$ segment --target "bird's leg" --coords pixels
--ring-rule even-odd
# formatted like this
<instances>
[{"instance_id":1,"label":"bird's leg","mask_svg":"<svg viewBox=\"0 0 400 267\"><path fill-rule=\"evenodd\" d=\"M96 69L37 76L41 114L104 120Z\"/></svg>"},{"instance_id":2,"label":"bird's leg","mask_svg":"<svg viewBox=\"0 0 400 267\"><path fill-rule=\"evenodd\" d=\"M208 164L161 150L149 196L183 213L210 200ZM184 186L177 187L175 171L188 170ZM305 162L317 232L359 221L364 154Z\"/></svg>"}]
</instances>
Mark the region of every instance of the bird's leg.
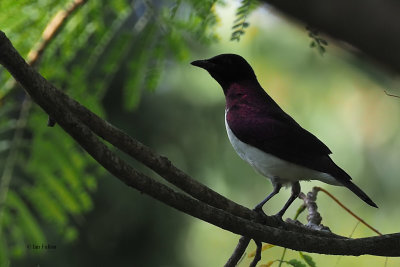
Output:
<instances>
[{"instance_id":1,"label":"bird's leg","mask_svg":"<svg viewBox=\"0 0 400 267\"><path fill-rule=\"evenodd\" d=\"M282 218L283 214L285 213L288 208L298 196L300 193L301 189L300 184L299 182L292 183L292 187L291 185L292 190L290 198L288 200L284 206L275 216Z\"/></svg>"},{"instance_id":2,"label":"bird's leg","mask_svg":"<svg viewBox=\"0 0 400 267\"><path fill-rule=\"evenodd\" d=\"M280 183L275 182L274 184L273 182L273 187L274 187L273 191L261 202L254 208L254 212L255 211L263 213L262 208L265 203L274 196L279 193L280 190L282 186Z\"/></svg>"}]
</instances>

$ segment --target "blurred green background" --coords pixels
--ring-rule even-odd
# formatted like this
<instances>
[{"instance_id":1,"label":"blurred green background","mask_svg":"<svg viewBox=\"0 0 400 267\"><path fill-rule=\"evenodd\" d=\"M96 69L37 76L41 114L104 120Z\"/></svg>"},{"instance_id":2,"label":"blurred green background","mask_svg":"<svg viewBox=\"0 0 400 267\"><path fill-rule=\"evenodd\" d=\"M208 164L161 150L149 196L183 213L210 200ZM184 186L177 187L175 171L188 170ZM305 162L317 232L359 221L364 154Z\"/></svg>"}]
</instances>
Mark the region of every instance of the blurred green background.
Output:
<instances>
[{"instance_id":1,"label":"blurred green background","mask_svg":"<svg viewBox=\"0 0 400 267\"><path fill-rule=\"evenodd\" d=\"M385 91L395 94L400 92L399 79L380 70L363 59L344 51L331 39L326 53L321 56L317 50L309 47L311 40L304 25L299 25L279 16L270 7L258 6L245 21L251 23L239 42L230 41L233 23L240 1L148 1L89 1L74 12L45 51L38 68L42 75L73 97L115 125L168 158L180 168L206 185L236 202L251 208L261 201L272 189L270 182L255 172L236 155L226 136L224 122L224 98L221 88L207 73L189 64L192 60L211 57L220 53L237 53L246 58L253 67L261 84L283 109L330 147L333 152L333 158L378 205L379 209L370 208L347 189L314 182L302 182L302 192L307 192L314 186L323 186L369 223L383 233L399 232L400 213L398 209L400 183L398 158L400 149L399 121L400 117L400 99L385 95ZM46 128L47 116L34 104L21 114L22 103L28 103L21 89L13 85L7 72L0 68L0 172L0 266L222 266L230 256L238 240L238 236L176 211L126 186L100 168L58 127ZM0 27L24 57L40 40L42 32L57 12L68 6L69 1L21 1L1 0L0 5ZM321 192L317 201L324 224L337 234L356 237L373 236L373 232L356 221ZM310 254L318 266L384 266L386 258L370 256L345 257ZM264 207L267 214L275 214L289 196L290 190L283 190ZM263 252L261 264L280 258L283 248L275 247ZM302 202L297 199L285 215L292 218ZM130 161L135 167L157 179L156 175L136 162ZM52 249L32 249L34 245L48 244L57 247ZM285 259L300 259L298 253L289 250ZM400 266L400 260L390 258L385 266ZM248 266L251 260L246 256L239 266ZM306 222L306 214L301 214L300 221ZM247 252L256 248L252 243ZM21 121L27 121L20 131Z\"/></svg>"}]
</instances>

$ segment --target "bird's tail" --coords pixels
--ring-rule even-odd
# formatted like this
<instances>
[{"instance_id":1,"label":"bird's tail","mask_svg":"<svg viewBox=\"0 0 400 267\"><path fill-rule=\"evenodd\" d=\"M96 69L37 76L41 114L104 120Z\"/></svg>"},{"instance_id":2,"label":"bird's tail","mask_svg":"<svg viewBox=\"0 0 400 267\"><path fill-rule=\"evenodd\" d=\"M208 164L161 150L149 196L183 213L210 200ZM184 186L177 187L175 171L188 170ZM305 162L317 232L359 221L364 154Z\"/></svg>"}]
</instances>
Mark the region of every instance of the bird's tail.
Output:
<instances>
[{"instance_id":1,"label":"bird's tail","mask_svg":"<svg viewBox=\"0 0 400 267\"><path fill-rule=\"evenodd\" d=\"M340 182L354 193L361 199L368 204L373 207L378 208L378 206L370 199L371 198L357 186L349 180L340 180Z\"/></svg>"},{"instance_id":2,"label":"bird's tail","mask_svg":"<svg viewBox=\"0 0 400 267\"><path fill-rule=\"evenodd\" d=\"M378 208L378 207L370 198L366 193L361 190L358 186L351 182L351 177L342 169L335 164L330 157L327 157L323 159L328 173L334 177L338 182L349 189L361 199L368 204L373 207Z\"/></svg>"}]
</instances>

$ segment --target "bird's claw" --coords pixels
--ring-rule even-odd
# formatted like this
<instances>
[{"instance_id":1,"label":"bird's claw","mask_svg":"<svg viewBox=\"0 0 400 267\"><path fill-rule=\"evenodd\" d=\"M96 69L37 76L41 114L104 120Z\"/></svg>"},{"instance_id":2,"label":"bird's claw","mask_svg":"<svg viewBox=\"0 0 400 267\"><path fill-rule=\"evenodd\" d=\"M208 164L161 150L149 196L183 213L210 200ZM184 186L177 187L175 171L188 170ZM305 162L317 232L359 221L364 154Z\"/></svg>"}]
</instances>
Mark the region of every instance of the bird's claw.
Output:
<instances>
[{"instance_id":1,"label":"bird's claw","mask_svg":"<svg viewBox=\"0 0 400 267\"><path fill-rule=\"evenodd\" d=\"M270 216L266 215L262 208L257 207L253 209L258 215L257 220L263 224L267 224L266 223L268 220L271 221L271 219L279 223L283 222L282 215L279 213Z\"/></svg>"},{"instance_id":2,"label":"bird's claw","mask_svg":"<svg viewBox=\"0 0 400 267\"><path fill-rule=\"evenodd\" d=\"M289 218L288 218L284 221L287 223L303 227L307 227L305 225L300 222L300 221Z\"/></svg>"},{"instance_id":3,"label":"bird's claw","mask_svg":"<svg viewBox=\"0 0 400 267\"><path fill-rule=\"evenodd\" d=\"M255 211L257 214L258 215L257 218L261 223L265 224L268 219L268 217L261 208L257 206L258 207L256 207L252 210Z\"/></svg>"},{"instance_id":4,"label":"bird's claw","mask_svg":"<svg viewBox=\"0 0 400 267\"><path fill-rule=\"evenodd\" d=\"M282 218L283 215L279 213L276 214L271 216L272 217L276 218L280 220L284 220Z\"/></svg>"},{"instance_id":5,"label":"bird's claw","mask_svg":"<svg viewBox=\"0 0 400 267\"><path fill-rule=\"evenodd\" d=\"M269 217L272 217L275 221L282 222L283 222L283 219L281 214L279 213L276 214Z\"/></svg>"}]
</instances>

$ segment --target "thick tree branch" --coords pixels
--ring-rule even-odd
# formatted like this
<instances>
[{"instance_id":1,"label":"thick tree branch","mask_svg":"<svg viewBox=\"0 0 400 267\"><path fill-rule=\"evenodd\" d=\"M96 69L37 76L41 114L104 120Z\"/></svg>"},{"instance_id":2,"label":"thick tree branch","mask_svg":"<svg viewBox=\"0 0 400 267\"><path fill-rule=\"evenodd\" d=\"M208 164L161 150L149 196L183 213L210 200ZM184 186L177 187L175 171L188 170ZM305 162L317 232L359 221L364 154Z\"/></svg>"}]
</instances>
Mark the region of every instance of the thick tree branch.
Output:
<instances>
[{"instance_id":1,"label":"thick tree branch","mask_svg":"<svg viewBox=\"0 0 400 267\"><path fill-rule=\"evenodd\" d=\"M26 75L27 72L33 72L28 69L21 69L23 60L21 57L18 62L13 60L13 56L16 58L20 57L18 53L12 47L10 42L10 51L2 50L6 55L11 57L6 61L12 63L6 66L12 74L15 72L15 75L21 84L27 84L28 87L37 84L42 85L36 93L37 97L41 98L45 97L51 100L40 99L43 103L52 102L51 106L63 107L71 111L95 133L115 146L146 165L168 181L194 197L212 206L226 210L238 216L248 219L255 220L258 214L222 196L198 182L172 164L168 159L157 154L148 147L135 140L122 131L116 128L99 117L74 100L70 98L63 92L57 89L37 73ZM316 235L327 236L326 233L311 231L308 229L284 223L267 217L267 225L298 232L310 233Z\"/></svg>"},{"instance_id":2,"label":"thick tree branch","mask_svg":"<svg viewBox=\"0 0 400 267\"><path fill-rule=\"evenodd\" d=\"M147 166L169 182L173 184L195 198L217 208L222 209L235 215L247 219L255 220L258 216L257 213L226 198L209 188L200 183L176 167L166 158L157 154L153 150L134 139L122 131L99 117L88 109L69 97L62 91L55 89L53 91L55 95L52 98L57 101L57 105L65 106L70 110L97 135L101 137L119 149ZM322 236L333 236L324 232L312 231L309 229L290 224L286 224L280 221L277 221L271 217L263 218L266 225L287 230Z\"/></svg>"},{"instance_id":3,"label":"thick tree branch","mask_svg":"<svg viewBox=\"0 0 400 267\"><path fill-rule=\"evenodd\" d=\"M56 120L58 124L82 146L91 156L116 177L128 185L159 200L168 205L188 214L227 230L253 239L297 250L320 253L347 255L356 255L367 254L387 256L400 256L400 233L375 237L352 239L336 236L329 236L323 233L307 230L300 230L296 232L264 225L254 222L254 213L226 199L227 205L222 205L213 199L217 194L209 188L205 189L210 198L202 197L200 192L191 192L207 201L201 201L175 191L167 186L156 181L137 171L120 158L98 139L94 132L104 138L113 139L109 136L105 135L101 129L95 129L101 125L91 125L85 120L95 115L89 112L86 119L81 113L84 109L74 109L73 105L80 105L52 85L27 64L13 47L3 32L0 32L0 61L31 96L34 101ZM163 174L163 177L176 175L169 169L172 164L166 159L159 156L152 160L155 153L146 151L153 154L142 156L156 165L161 164L166 166L160 168L159 172L167 171L168 175ZM175 170L182 176L175 177L177 184L181 184L181 180L186 180L191 178L179 170ZM291 225L283 224L285 228L295 229ZM235 208L229 210L231 206L239 207L240 213ZM135 154L141 154L139 147L137 152L127 152ZM217 207L228 208L228 212ZM148 149L143 146L142 154ZM101 121L103 126L108 123ZM116 129L109 125L110 129ZM119 143L115 139L113 143ZM202 184L201 188L207 188Z\"/></svg>"},{"instance_id":4,"label":"thick tree branch","mask_svg":"<svg viewBox=\"0 0 400 267\"><path fill-rule=\"evenodd\" d=\"M95 133L119 149L145 165L157 173L169 182L173 184L195 198L210 205L227 211L238 216L249 219L255 219L257 214L246 208L233 202L195 180L172 164L167 158L156 154L153 150L134 139L119 129L108 123L72 99L68 99L68 107ZM270 224L278 225L276 221L270 220Z\"/></svg>"},{"instance_id":5,"label":"thick tree branch","mask_svg":"<svg viewBox=\"0 0 400 267\"><path fill-rule=\"evenodd\" d=\"M304 0L300 1L286 0L264 0L262 1L275 7L283 13L314 27L339 40L344 41L359 49L367 55L375 60L399 73L400 71L400 15L400 2L395 0L354 0L350 1L344 0Z\"/></svg>"}]
</instances>

